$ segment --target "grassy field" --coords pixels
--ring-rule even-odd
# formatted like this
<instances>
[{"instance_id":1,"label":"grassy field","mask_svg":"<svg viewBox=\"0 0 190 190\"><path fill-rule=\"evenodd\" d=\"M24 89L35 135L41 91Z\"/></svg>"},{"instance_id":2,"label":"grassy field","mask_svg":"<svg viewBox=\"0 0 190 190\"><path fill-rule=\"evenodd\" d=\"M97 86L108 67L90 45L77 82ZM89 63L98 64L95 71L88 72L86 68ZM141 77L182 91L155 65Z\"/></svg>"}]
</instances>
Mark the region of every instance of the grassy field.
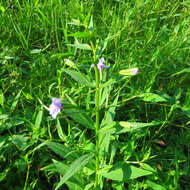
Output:
<instances>
[{"instance_id":1,"label":"grassy field","mask_svg":"<svg viewBox=\"0 0 190 190\"><path fill-rule=\"evenodd\" d=\"M190 69L190 0L67 0L0 0L0 190L49 190L53 189L74 190L126 190L190 190L190 81L189 77ZM53 96L61 99L61 111L55 119L50 115ZM104 64L110 68L100 70L98 63L100 58L104 58ZM132 73L137 67L140 72Z\"/></svg>"}]
</instances>

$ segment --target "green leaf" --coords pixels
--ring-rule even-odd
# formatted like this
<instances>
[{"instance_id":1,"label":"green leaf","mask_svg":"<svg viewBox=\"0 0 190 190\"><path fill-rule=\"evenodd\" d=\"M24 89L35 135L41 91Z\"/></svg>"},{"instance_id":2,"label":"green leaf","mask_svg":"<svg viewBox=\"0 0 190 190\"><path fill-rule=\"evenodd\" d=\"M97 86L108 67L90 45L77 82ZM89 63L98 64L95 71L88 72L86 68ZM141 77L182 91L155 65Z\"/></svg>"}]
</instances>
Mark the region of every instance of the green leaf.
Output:
<instances>
[{"instance_id":1,"label":"green leaf","mask_svg":"<svg viewBox=\"0 0 190 190\"><path fill-rule=\"evenodd\" d=\"M5 136L0 136L0 148L2 148L5 143L9 138L8 135L3 135Z\"/></svg>"},{"instance_id":2,"label":"green leaf","mask_svg":"<svg viewBox=\"0 0 190 190\"><path fill-rule=\"evenodd\" d=\"M71 117L71 118L85 127L86 127L90 129L94 129L95 127L94 128L94 123L92 119L86 114L86 111L79 110L73 109L64 109L64 113L68 116Z\"/></svg>"},{"instance_id":3,"label":"green leaf","mask_svg":"<svg viewBox=\"0 0 190 190\"><path fill-rule=\"evenodd\" d=\"M100 88L108 87L109 86L117 82L118 82L116 78L114 79L111 78L110 80L102 84L100 84Z\"/></svg>"},{"instance_id":4,"label":"green leaf","mask_svg":"<svg viewBox=\"0 0 190 190\"><path fill-rule=\"evenodd\" d=\"M73 179L72 181L70 180L66 182L67 185L69 190L84 190L84 185L82 184L76 184L79 183L80 179L81 181L82 176L79 176L77 180L75 178L75 182Z\"/></svg>"},{"instance_id":5,"label":"green leaf","mask_svg":"<svg viewBox=\"0 0 190 190\"><path fill-rule=\"evenodd\" d=\"M4 7L0 5L0 10L4 13L5 12L5 8Z\"/></svg>"},{"instance_id":6,"label":"green leaf","mask_svg":"<svg viewBox=\"0 0 190 190\"><path fill-rule=\"evenodd\" d=\"M89 87L95 87L95 85L88 80L87 76L86 76L81 73L76 71L63 69L63 71L67 73L69 75L76 81L81 84L85 85Z\"/></svg>"},{"instance_id":7,"label":"green leaf","mask_svg":"<svg viewBox=\"0 0 190 190\"><path fill-rule=\"evenodd\" d=\"M181 108L185 115L190 118L190 106L189 108L187 107L183 107Z\"/></svg>"},{"instance_id":8,"label":"green leaf","mask_svg":"<svg viewBox=\"0 0 190 190\"><path fill-rule=\"evenodd\" d=\"M38 141L40 133L40 128L42 120L43 113L43 109L41 108L38 113L35 121L35 124L33 128L33 132L32 136L33 140Z\"/></svg>"},{"instance_id":9,"label":"green leaf","mask_svg":"<svg viewBox=\"0 0 190 190\"><path fill-rule=\"evenodd\" d=\"M42 52L42 49L34 49L30 51L30 54L38 54Z\"/></svg>"},{"instance_id":10,"label":"green leaf","mask_svg":"<svg viewBox=\"0 0 190 190\"><path fill-rule=\"evenodd\" d=\"M1 89L0 92L0 105L3 106L4 106L4 95Z\"/></svg>"},{"instance_id":11,"label":"green leaf","mask_svg":"<svg viewBox=\"0 0 190 190\"><path fill-rule=\"evenodd\" d=\"M119 134L124 133L130 131L138 130L144 128L144 127L148 127L152 126L159 125L162 123L158 121L154 121L150 123L146 123L134 122L129 122L121 121L120 123L119 121L119 125L121 126L120 130L119 128L116 129L116 133Z\"/></svg>"},{"instance_id":12,"label":"green leaf","mask_svg":"<svg viewBox=\"0 0 190 190\"><path fill-rule=\"evenodd\" d=\"M92 49L90 45L86 44L82 44L77 41L75 44L67 44L67 46L71 46L77 48L77 49L90 50L91 52Z\"/></svg>"},{"instance_id":13,"label":"green leaf","mask_svg":"<svg viewBox=\"0 0 190 190\"><path fill-rule=\"evenodd\" d=\"M114 120L116 113L115 109L116 109L119 96L119 94L118 94L115 99L113 103L109 109L108 109L105 121L108 122L112 122Z\"/></svg>"},{"instance_id":14,"label":"green leaf","mask_svg":"<svg viewBox=\"0 0 190 190\"><path fill-rule=\"evenodd\" d=\"M105 158L108 153L109 147L111 139L111 132L113 131L108 131L105 133L100 133L99 135L100 147L99 154ZM101 127L104 126L104 123L108 123L113 122L116 112L115 110L116 108L119 96L119 94L118 94L115 99L113 103L106 113L105 115L105 119L102 122Z\"/></svg>"},{"instance_id":15,"label":"green leaf","mask_svg":"<svg viewBox=\"0 0 190 190\"><path fill-rule=\"evenodd\" d=\"M124 187L124 183L122 182L116 181L112 181L112 189L117 190L124 190L127 188Z\"/></svg>"},{"instance_id":16,"label":"green leaf","mask_svg":"<svg viewBox=\"0 0 190 190\"><path fill-rule=\"evenodd\" d=\"M64 63L68 66L72 68L76 68L76 66L73 61L72 61L68 59L64 59Z\"/></svg>"},{"instance_id":17,"label":"green leaf","mask_svg":"<svg viewBox=\"0 0 190 190\"><path fill-rule=\"evenodd\" d=\"M1 171L0 176L0 182L4 180L8 175L10 170L11 170L10 166L5 169L3 170L5 171Z\"/></svg>"},{"instance_id":18,"label":"green leaf","mask_svg":"<svg viewBox=\"0 0 190 190\"><path fill-rule=\"evenodd\" d=\"M20 119L18 115L17 115L10 117L9 115L3 114L4 115L0 115L0 133L1 133L6 130L9 130L13 127L15 127L24 123L24 121Z\"/></svg>"},{"instance_id":19,"label":"green leaf","mask_svg":"<svg viewBox=\"0 0 190 190\"><path fill-rule=\"evenodd\" d=\"M139 177L150 175L152 174L152 172L138 168L132 165L127 164L124 162L120 162L108 169L105 168L99 171L98 174L104 176L104 177L112 180L121 181L126 181L130 179L135 179Z\"/></svg>"},{"instance_id":20,"label":"green leaf","mask_svg":"<svg viewBox=\"0 0 190 190\"><path fill-rule=\"evenodd\" d=\"M80 21L80 20L75 19L71 19L73 20L67 24L79 26L83 26L83 25Z\"/></svg>"},{"instance_id":21,"label":"green leaf","mask_svg":"<svg viewBox=\"0 0 190 190\"><path fill-rule=\"evenodd\" d=\"M149 180L146 180L146 182L149 186L150 187L154 190L166 190L166 188Z\"/></svg>"},{"instance_id":22,"label":"green leaf","mask_svg":"<svg viewBox=\"0 0 190 190\"><path fill-rule=\"evenodd\" d=\"M28 137L24 137L23 135L13 135L12 139L12 143L14 144L19 148L24 151L29 145L27 143Z\"/></svg>"},{"instance_id":23,"label":"green leaf","mask_svg":"<svg viewBox=\"0 0 190 190\"><path fill-rule=\"evenodd\" d=\"M93 15L91 15L90 21L88 27L89 31L92 32L93 30Z\"/></svg>"},{"instance_id":24,"label":"green leaf","mask_svg":"<svg viewBox=\"0 0 190 190\"><path fill-rule=\"evenodd\" d=\"M55 172L57 172L61 174L62 175L66 174L65 173L68 169L68 165L63 163L64 162L58 162L60 161L53 160L53 164L49 164L48 166L42 168L41 170L44 171L50 171L54 173ZM72 176L66 183L68 185L69 189L73 189L82 190L84 189L84 181L81 177L80 175L76 174Z\"/></svg>"},{"instance_id":25,"label":"green leaf","mask_svg":"<svg viewBox=\"0 0 190 190\"><path fill-rule=\"evenodd\" d=\"M64 144L54 142L46 141L40 144L31 151L30 154L43 147L44 146L46 146L62 158L65 159L67 158L69 160L73 160L77 158L78 158L79 154L76 153L73 149L68 146L67 146Z\"/></svg>"},{"instance_id":26,"label":"green leaf","mask_svg":"<svg viewBox=\"0 0 190 190\"><path fill-rule=\"evenodd\" d=\"M186 93L185 99L183 107L181 107L182 111L190 118L190 88Z\"/></svg>"},{"instance_id":27,"label":"green leaf","mask_svg":"<svg viewBox=\"0 0 190 190\"><path fill-rule=\"evenodd\" d=\"M166 102L167 101L164 97L154 93L144 93L139 96L140 97L141 97L143 101L150 102Z\"/></svg>"},{"instance_id":28,"label":"green leaf","mask_svg":"<svg viewBox=\"0 0 190 190\"><path fill-rule=\"evenodd\" d=\"M22 93L25 97L27 100L33 100L34 99L31 94L30 94L26 92L22 91Z\"/></svg>"},{"instance_id":29,"label":"green leaf","mask_svg":"<svg viewBox=\"0 0 190 190\"><path fill-rule=\"evenodd\" d=\"M75 37L80 37L78 38L85 37L89 37L90 36L88 32L78 32L74 33L68 34L68 36Z\"/></svg>"},{"instance_id":30,"label":"green leaf","mask_svg":"<svg viewBox=\"0 0 190 190\"><path fill-rule=\"evenodd\" d=\"M91 17L92 7L88 7L90 8L87 10L89 10L87 16L86 14L83 22L85 28L87 29L89 25L90 19Z\"/></svg>"},{"instance_id":31,"label":"green leaf","mask_svg":"<svg viewBox=\"0 0 190 190\"><path fill-rule=\"evenodd\" d=\"M68 57L72 55L71 53L57 53L52 55L51 54L51 59L56 58L60 59L64 57Z\"/></svg>"},{"instance_id":32,"label":"green leaf","mask_svg":"<svg viewBox=\"0 0 190 190\"><path fill-rule=\"evenodd\" d=\"M79 155L71 148L70 147L63 144L52 142L47 142L43 145L45 145L54 152L62 158L65 159L67 158L68 160L72 160L78 157Z\"/></svg>"},{"instance_id":33,"label":"green leaf","mask_svg":"<svg viewBox=\"0 0 190 190\"><path fill-rule=\"evenodd\" d=\"M12 110L10 111L14 111L16 107L20 97L21 93L22 90L21 89L14 99L10 109Z\"/></svg>"},{"instance_id":34,"label":"green leaf","mask_svg":"<svg viewBox=\"0 0 190 190\"><path fill-rule=\"evenodd\" d=\"M47 142L48 142L50 141L46 141L40 144L32 150L28 153L31 154L34 152L47 144Z\"/></svg>"},{"instance_id":35,"label":"green leaf","mask_svg":"<svg viewBox=\"0 0 190 190\"><path fill-rule=\"evenodd\" d=\"M186 68L182 70L170 76L173 76L171 77L181 74L186 73L190 73L190 68Z\"/></svg>"},{"instance_id":36,"label":"green leaf","mask_svg":"<svg viewBox=\"0 0 190 190\"><path fill-rule=\"evenodd\" d=\"M100 107L105 104L103 103L108 100L109 96L109 91L110 91L109 87L104 87L106 88L100 88L100 105L99 103Z\"/></svg>"},{"instance_id":37,"label":"green leaf","mask_svg":"<svg viewBox=\"0 0 190 190\"><path fill-rule=\"evenodd\" d=\"M144 169L152 172L156 172L156 170L152 168L152 167L145 163L141 163L140 165L142 169Z\"/></svg>"},{"instance_id":38,"label":"green leaf","mask_svg":"<svg viewBox=\"0 0 190 190\"><path fill-rule=\"evenodd\" d=\"M61 179L59 183L57 185L55 189L56 190L60 188L66 181L67 183L67 179L68 181L70 177L71 178L74 174L88 163L88 161L94 156L91 154L87 154L83 156L82 156L74 161L70 166L64 175Z\"/></svg>"},{"instance_id":39,"label":"green leaf","mask_svg":"<svg viewBox=\"0 0 190 190\"><path fill-rule=\"evenodd\" d=\"M107 46L108 42L110 39L110 34L108 34L107 38L101 42L100 43L98 46L97 50L96 51L97 58L98 56L99 58Z\"/></svg>"},{"instance_id":40,"label":"green leaf","mask_svg":"<svg viewBox=\"0 0 190 190\"><path fill-rule=\"evenodd\" d=\"M111 135L112 134L108 132L106 133L101 134L100 144L99 147L100 145L99 152L99 156L106 157L108 153L109 149ZM100 158L101 160L101 157Z\"/></svg>"},{"instance_id":41,"label":"green leaf","mask_svg":"<svg viewBox=\"0 0 190 190\"><path fill-rule=\"evenodd\" d=\"M94 185L93 181L92 183L86 185L84 189L85 190L94 190L92 189Z\"/></svg>"},{"instance_id":42,"label":"green leaf","mask_svg":"<svg viewBox=\"0 0 190 190\"><path fill-rule=\"evenodd\" d=\"M43 113L43 109L40 109L40 110L37 115L35 123L35 129L39 130L40 128L40 127L42 120Z\"/></svg>"},{"instance_id":43,"label":"green leaf","mask_svg":"<svg viewBox=\"0 0 190 190\"><path fill-rule=\"evenodd\" d=\"M72 99L74 98L72 98L68 95L65 93L65 96L74 108L74 106L77 107L78 106L76 102Z\"/></svg>"},{"instance_id":44,"label":"green leaf","mask_svg":"<svg viewBox=\"0 0 190 190\"><path fill-rule=\"evenodd\" d=\"M100 130L99 132L102 133L106 133L111 132L113 134L119 134L129 132L129 131L132 132L136 130L139 130L145 127L156 126L154 125L159 125L162 123L158 121L154 121L150 123L145 123L133 122L129 122L121 121L119 122L112 122L104 123L104 124Z\"/></svg>"},{"instance_id":45,"label":"green leaf","mask_svg":"<svg viewBox=\"0 0 190 190\"><path fill-rule=\"evenodd\" d=\"M56 126L59 138L62 140L66 139L66 136L63 132L59 119L57 119L57 122Z\"/></svg>"},{"instance_id":46,"label":"green leaf","mask_svg":"<svg viewBox=\"0 0 190 190\"><path fill-rule=\"evenodd\" d=\"M0 116L0 120L5 120L9 118L9 115L7 114L3 114L1 115Z\"/></svg>"}]
</instances>

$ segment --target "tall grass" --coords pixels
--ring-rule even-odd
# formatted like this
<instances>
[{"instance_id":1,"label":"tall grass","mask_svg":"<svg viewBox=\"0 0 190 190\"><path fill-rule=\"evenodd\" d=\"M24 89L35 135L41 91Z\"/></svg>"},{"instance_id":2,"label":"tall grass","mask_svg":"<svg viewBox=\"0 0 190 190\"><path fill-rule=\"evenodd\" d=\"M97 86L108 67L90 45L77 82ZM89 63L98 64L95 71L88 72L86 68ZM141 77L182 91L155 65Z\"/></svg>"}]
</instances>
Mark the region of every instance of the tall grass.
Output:
<instances>
[{"instance_id":1,"label":"tall grass","mask_svg":"<svg viewBox=\"0 0 190 190\"><path fill-rule=\"evenodd\" d=\"M109 111L115 116L115 122L122 121L151 124L139 129L120 134L112 134L100 137L102 145L99 150L100 161L98 169L114 166L118 166L123 161L133 169L133 167L151 172L151 175L135 178L129 177L122 180L113 180L108 176L99 177L99 188L110 189L154 189L172 189L189 190L190 138L189 122L190 114L189 104L190 100L189 82L190 38L189 18L190 8L188 1L140 0L127 1L90 0L85 1L71 0L38 0L30 1L10 0L6 1L0 0L0 134L0 166L1 170L0 179L0 189L55 189L63 177L70 171L70 175L74 172L59 189L94 189L95 164L90 157L84 157L86 152L95 153L96 138L90 128L90 122L81 119L83 114L95 122L96 112L94 105L95 89L87 88L73 80L65 71L73 69L87 76L90 82L95 83L94 74L90 63L98 64L98 56L104 57L110 67L109 71L104 72L103 79L105 81L118 76L120 70L137 67L141 70L138 75L131 78L125 78L109 85L102 92L102 102L100 102L100 122ZM63 109L57 120L53 120L40 103L39 99L46 105L51 104L51 97L58 97L62 98ZM96 53L97 57L94 59L92 51L76 48L76 43L94 45L100 48ZM75 164L76 173L68 168L77 160L84 161L91 160L78 170ZM123 171L129 171L124 165ZM77 112L70 112L77 107ZM87 28L92 35L88 35Z\"/></svg>"}]
</instances>

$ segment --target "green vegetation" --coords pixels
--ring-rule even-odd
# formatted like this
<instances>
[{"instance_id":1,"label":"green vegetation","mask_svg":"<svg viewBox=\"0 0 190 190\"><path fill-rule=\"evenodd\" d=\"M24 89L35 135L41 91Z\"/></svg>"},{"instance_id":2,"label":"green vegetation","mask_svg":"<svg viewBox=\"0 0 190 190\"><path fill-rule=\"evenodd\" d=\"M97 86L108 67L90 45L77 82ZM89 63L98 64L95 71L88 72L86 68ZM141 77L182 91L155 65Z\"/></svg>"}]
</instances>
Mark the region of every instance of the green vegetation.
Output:
<instances>
[{"instance_id":1,"label":"green vegetation","mask_svg":"<svg viewBox=\"0 0 190 190\"><path fill-rule=\"evenodd\" d=\"M100 0L0 0L0 147L0 190L7 190L43 190L47 189L82 190L100 189L109 190L190 190L190 95L189 80L190 66L190 4L188 0ZM60 98L63 106L56 119L52 118L47 109L51 103L52 97ZM100 71L96 65L102 56L105 60L105 65L111 68ZM137 68L141 71L136 75L130 74L132 68Z\"/></svg>"}]
</instances>

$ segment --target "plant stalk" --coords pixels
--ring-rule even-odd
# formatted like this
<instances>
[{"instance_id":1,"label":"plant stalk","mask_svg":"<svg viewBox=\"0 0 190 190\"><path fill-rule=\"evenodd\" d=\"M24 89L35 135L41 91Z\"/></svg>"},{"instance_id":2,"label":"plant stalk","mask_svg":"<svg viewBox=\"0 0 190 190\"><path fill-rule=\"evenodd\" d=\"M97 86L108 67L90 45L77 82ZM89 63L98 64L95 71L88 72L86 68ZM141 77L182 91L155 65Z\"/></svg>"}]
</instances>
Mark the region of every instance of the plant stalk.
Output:
<instances>
[{"instance_id":1,"label":"plant stalk","mask_svg":"<svg viewBox=\"0 0 190 190\"><path fill-rule=\"evenodd\" d=\"M98 187L99 179L99 177L97 173L98 173L99 167L99 153L98 155L99 151L99 125L100 113L99 98L100 91L99 88L99 75L97 67L95 65L95 71L96 87L96 127L95 131L96 141L96 169L95 176L96 174L95 179L95 186Z\"/></svg>"},{"instance_id":2,"label":"plant stalk","mask_svg":"<svg viewBox=\"0 0 190 190\"><path fill-rule=\"evenodd\" d=\"M30 164L28 164L27 167L27 172L25 181L24 190L28 189L27 188L28 181L30 169Z\"/></svg>"},{"instance_id":3,"label":"plant stalk","mask_svg":"<svg viewBox=\"0 0 190 190\"><path fill-rule=\"evenodd\" d=\"M100 100L99 102L100 97L99 80L99 72L97 66L93 67L95 68L95 73L96 89L96 97L95 102L96 116L95 131L96 147L96 160L95 177L95 185L96 189L98 188L99 184L99 177L98 173L99 167L99 127L100 123L99 125L100 115L100 106L99 104ZM90 43L93 51L94 64L96 61L96 49L91 39Z\"/></svg>"}]
</instances>

